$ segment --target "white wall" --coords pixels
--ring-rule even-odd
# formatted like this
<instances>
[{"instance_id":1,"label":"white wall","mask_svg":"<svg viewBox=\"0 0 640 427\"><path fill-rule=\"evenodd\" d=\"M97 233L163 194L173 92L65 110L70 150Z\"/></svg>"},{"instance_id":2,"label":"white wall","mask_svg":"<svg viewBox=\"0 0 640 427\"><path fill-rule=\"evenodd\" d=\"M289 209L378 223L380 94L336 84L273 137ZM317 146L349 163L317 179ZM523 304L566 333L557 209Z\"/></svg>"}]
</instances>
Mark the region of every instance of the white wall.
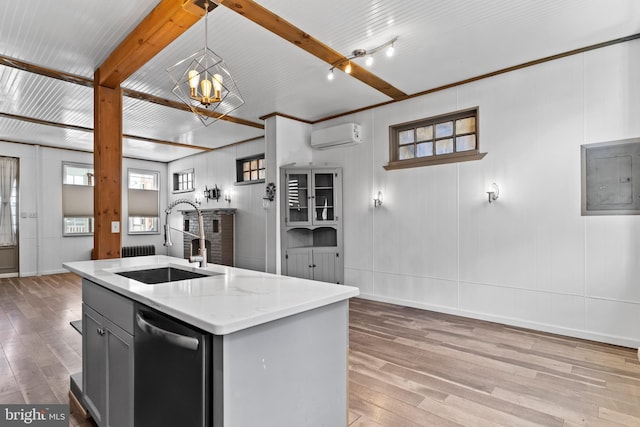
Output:
<instances>
[{"instance_id":1,"label":"white wall","mask_svg":"<svg viewBox=\"0 0 640 427\"><path fill-rule=\"evenodd\" d=\"M554 61L316 125L316 129L350 121L363 125L364 142L359 146L314 152L313 161L338 163L344 166L345 283L359 287L363 297L469 316L634 347L640 347L640 216L580 216L580 145L640 136L640 41L636 40ZM388 126L479 105L480 147L488 155L481 161L389 171L381 167L388 162ZM485 189L494 181L500 186L500 199L489 205ZM384 192L384 205L374 210L372 200L379 189Z\"/></svg>"},{"instance_id":2,"label":"white wall","mask_svg":"<svg viewBox=\"0 0 640 427\"><path fill-rule=\"evenodd\" d=\"M0 155L20 158L19 205L20 276L29 276L65 272L61 264L70 261L89 260L93 243L93 236L84 236L62 237L62 162L71 162L93 164L93 154L30 145L0 142ZM143 235L128 235L126 226L127 222L127 169L132 168L159 171L161 179L161 188L167 188L167 167L165 163L128 159L123 159L123 191L122 210L123 214L121 225L123 246L154 244L160 253L164 253L161 234ZM166 205L166 192L160 191L161 206Z\"/></svg>"},{"instance_id":3,"label":"white wall","mask_svg":"<svg viewBox=\"0 0 640 427\"><path fill-rule=\"evenodd\" d=\"M235 265L242 268L264 271L265 267L265 215L262 203L266 184L236 185L236 160L264 153L266 148L263 138L254 141L188 157L169 163L167 176L172 177L174 172L194 168L196 192L172 194L170 188L168 202L162 206L162 212L169 202L179 199L185 198L193 201L196 193L201 193L206 186L210 188L217 185L223 193L231 191L231 203L225 202L222 196L219 201L202 201L201 209L226 208L236 208L234 241L235 251ZM183 257L182 234L174 230L172 237L174 245L168 251L169 255ZM191 209L188 204L176 206L169 218L170 223L174 228L182 229L182 222L179 210ZM160 223L165 224L164 212Z\"/></svg>"},{"instance_id":4,"label":"white wall","mask_svg":"<svg viewBox=\"0 0 640 427\"><path fill-rule=\"evenodd\" d=\"M280 207L284 199L281 192L280 177L280 167L294 163L301 164L309 164L312 160L312 150L309 145L311 125L279 116L272 116L265 121L267 174L267 182L272 182L276 184L276 205L268 210L266 220L266 271L281 274L281 244L280 227L282 213Z\"/></svg>"}]
</instances>

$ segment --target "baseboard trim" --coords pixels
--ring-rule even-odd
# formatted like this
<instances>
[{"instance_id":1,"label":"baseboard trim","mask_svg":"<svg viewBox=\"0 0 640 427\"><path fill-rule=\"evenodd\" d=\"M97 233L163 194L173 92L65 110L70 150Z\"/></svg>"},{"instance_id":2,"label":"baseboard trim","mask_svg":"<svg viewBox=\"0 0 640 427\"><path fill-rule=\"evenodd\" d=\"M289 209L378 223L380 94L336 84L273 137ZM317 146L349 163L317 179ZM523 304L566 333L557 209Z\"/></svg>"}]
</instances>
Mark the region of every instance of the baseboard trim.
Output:
<instances>
[{"instance_id":1,"label":"baseboard trim","mask_svg":"<svg viewBox=\"0 0 640 427\"><path fill-rule=\"evenodd\" d=\"M4 273L0 274L0 279L3 278L7 278L18 277L20 276L19 272L13 272L11 273Z\"/></svg>"},{"instance_id":2,"label":"baseboard trim","mask_svg":"<svg viewBox=\"0 0 640 427\"><path fill-rule=\"evenodd\" d=\"M625 347L639 349L638 357L640 361L640 341L632 338L602 334L594 332L563 327L513 318L491 315L483 313L457 309L450 307L418 303L412 301L375 295L364 293L360 293L360 298L400 305L453 315L487 321L544 332L615 345Z\"/></svg>"}]
</instances>

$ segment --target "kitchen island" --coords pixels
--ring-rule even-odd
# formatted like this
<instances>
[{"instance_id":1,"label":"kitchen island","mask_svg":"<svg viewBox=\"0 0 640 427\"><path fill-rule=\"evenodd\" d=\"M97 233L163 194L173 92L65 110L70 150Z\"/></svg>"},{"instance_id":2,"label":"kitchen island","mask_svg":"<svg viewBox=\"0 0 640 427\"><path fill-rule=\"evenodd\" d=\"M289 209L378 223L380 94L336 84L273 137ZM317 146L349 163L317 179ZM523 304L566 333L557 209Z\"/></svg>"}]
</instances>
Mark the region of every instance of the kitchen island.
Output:
<instances>
[{"instance_id":1,"label":"kitchen island","mask_svg":"<svg viewBox=\"0 0 640 427\"><path fill-rule=\"evenodd\" d=\"M136 352L140 327L145 328L136 314L141 309L159 313L196 329L208 338L205 372L205 415L200 425L220 427L269 426L345 426L347 422L348 299L359 294L356 288L210 264L206 269L195 268L185 260L166 256L149 256L129 258L65 263L65 268L83 277L83 402L99 425L113 425L116 419L123 425L142 425L138 404L149 397L136 394L144 385L138 374L149 367ZM121 275L136 271L168 268L206 274L202 277L149 284ZM113 340L106 339L105 362L93 363L92 343L105 335ZM92 379L105 363L107 375L118 372L91 397L96 381ZM158 393L159 398L183 385L171 383ZM130 393L131 407L123 410L125 393ZM164 369L157 375L162 378L170 369ZM128 359L130 366L122 367ZM115 348L107 347L111 341Z\"/></svg>"}]
</instances>

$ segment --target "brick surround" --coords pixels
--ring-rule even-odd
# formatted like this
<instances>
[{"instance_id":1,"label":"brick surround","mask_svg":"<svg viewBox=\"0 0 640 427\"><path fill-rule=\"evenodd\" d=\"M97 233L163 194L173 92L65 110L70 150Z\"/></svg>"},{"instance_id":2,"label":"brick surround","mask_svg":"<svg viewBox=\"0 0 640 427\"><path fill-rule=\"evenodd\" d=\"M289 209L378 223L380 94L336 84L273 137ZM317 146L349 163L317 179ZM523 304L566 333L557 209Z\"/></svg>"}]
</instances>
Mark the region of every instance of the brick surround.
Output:
<instances>
[{"instance_id":1,"label":"brick surround","mask_svg":"<svg viewBox=\"0 0 640 427\"><path fill-rule=\"evenodd\" d=\"M205 243L207 250L207 261L210 263L234 266L234 216L237 209L202 209L205 234ZM195 234L199 234L198 225L198 218L195 210L189 210L187 211L181 211L183 218L183 229ZM192 253L197 254L199 247L199 240L183 233L183 240L184 256L187 260Z\"/></svg>"}]
</instances>

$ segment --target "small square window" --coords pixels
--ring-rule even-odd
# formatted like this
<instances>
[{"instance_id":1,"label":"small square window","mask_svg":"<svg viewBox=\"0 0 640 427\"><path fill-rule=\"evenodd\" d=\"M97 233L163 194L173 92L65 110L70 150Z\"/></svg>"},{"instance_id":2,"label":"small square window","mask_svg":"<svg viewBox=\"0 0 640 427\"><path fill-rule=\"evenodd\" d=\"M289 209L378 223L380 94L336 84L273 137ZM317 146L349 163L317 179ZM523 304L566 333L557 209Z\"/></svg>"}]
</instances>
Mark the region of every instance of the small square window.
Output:
<instances>
[{"instance_id":1,"label":"small square window","mask_svg":"<svg viewBox=\"0 0 640 427\"><path fill-rule=\"evenodd\" d=\"M172 189L173 193L180 193L185 192L194 191L194 169L189 169L187 170L180 171L173 174L173 187Z\"/></svg>"},{"instance_id":2,"label":"small square window","mask_svg":"<svg viewBox=\"0 0 640 427\"><path fill-rule=\"evenodd\" d=\"M244 183L263 182L266 176L266 171L264 158L264 154L250 158L240 159L236 160L236 178L238 183Z\"/></svg>"}]
</instances>

